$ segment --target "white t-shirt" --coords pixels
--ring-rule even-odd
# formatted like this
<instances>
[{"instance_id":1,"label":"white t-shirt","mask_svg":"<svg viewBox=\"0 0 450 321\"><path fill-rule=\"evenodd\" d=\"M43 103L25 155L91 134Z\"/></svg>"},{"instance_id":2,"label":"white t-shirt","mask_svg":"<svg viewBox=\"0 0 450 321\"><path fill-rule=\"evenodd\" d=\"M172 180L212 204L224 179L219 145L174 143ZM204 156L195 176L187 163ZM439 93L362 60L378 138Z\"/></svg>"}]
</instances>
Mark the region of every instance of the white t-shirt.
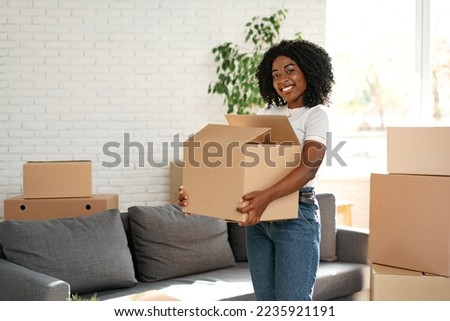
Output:
<instances>
[{"instance_id":1,"label":"white t-shirt","mask_svg":"<svg viewBox=\"0 0 450 321\"><path fill-rule=\"evenodd\" d=\"M311 140L319 142L326 145L327 132L329 132L329 121L328 108L323 105L319 105L311 108L304 107L300 108L290 109L286 106L274 107L270 108L266 107L260 110L257 114L266 115L283 115L287 116L298 138L299 142L303 145L305 141ZM305 187L312 187L316 184L314 179L305 184Z\"/></svg>"}]
</instances>

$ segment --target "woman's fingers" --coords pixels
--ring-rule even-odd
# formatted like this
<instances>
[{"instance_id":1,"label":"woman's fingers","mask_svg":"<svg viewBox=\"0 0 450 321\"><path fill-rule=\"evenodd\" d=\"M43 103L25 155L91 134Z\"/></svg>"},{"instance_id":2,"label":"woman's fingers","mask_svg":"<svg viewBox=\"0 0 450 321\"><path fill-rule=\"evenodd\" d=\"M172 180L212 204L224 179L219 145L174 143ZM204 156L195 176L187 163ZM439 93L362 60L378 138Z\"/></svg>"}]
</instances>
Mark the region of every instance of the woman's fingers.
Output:
<instances>
[{"instance_id":1,"label":"woman's fingers","mask_svg":"<svg viewBox=\"0 0 450 321\"><path fill-rule=\"evenodd\" d=\"M180 186L178 189L179 194L178 197L178 205L181 206L186 206L188 205L188 201L187 201L189 197L185 192L183 186Z\"/></svg>"}]
</instances>

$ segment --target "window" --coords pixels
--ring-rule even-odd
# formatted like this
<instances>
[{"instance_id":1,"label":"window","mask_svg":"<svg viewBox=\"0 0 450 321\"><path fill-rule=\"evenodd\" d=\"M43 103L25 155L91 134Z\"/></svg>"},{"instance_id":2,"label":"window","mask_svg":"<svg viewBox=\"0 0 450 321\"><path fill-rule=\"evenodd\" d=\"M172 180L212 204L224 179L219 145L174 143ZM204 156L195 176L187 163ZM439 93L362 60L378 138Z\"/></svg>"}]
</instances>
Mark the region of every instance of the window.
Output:
<instances>
[{"instance_id":1,"label":"window","mask_svg":"<svg viewBox=\"0 0 450 321\"><path fill-rule=\"evenodd\" d=\"M428 90L431 97L431 116L438 122L447 123L450 116L450 36L449 32L450 28L450 4L444 0L432 0L430 9L430 84Z\"/></svg>"},{"instance_id":2,"label":"window","mask_svg":"<svg viewBox=\"0 0 450 321\"><path fill-rule=\"evenodd\" d=\"M399 0L395 1L383 0L327 0L327 49L332 57L336 80L333 96L333 105L331 110L333 119L333 145L346 141L338 153L348 166L342 166L336 162L323 168L322 175L341 176L368 176L373 172L386 172L386 126L428 125L433 126L448 125L450 114L450 43L448 30L450 30L450 3L443 0Z\"/></svg>"}]
</instances>

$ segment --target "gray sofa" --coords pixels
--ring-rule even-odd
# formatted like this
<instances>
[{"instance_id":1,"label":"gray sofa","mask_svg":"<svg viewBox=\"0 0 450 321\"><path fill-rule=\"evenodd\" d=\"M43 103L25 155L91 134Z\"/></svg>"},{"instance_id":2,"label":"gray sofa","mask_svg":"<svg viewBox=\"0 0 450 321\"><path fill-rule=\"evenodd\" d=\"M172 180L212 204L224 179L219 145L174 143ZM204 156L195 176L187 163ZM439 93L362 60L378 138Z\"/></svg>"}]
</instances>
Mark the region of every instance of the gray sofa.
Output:
<instances>
[{"instance_id":1,"label":"gray sofa","mask_svg":"<svg viewBox=\"0 0 450 321\"><path fill-rule=\"evenodd\" d=\"M44 221L5 221L0 223L0 300L31 300L35 301L50 300L69 300L74 293L87 300L94 296L100 300L128 300L137 294L156 289L159 294L180 300L255 300L246 258L244 228L234 224L199 215L184 216L176 205L130 207L126 213L110 210L90 216ZM367 260L368 230L336 225L336 210L335 199L332 194L318 194L322 226L321 260L316 284L314 288L314 300L341 300L362 291L368 291L370 270Z\"/></svg>"}]
</instances>

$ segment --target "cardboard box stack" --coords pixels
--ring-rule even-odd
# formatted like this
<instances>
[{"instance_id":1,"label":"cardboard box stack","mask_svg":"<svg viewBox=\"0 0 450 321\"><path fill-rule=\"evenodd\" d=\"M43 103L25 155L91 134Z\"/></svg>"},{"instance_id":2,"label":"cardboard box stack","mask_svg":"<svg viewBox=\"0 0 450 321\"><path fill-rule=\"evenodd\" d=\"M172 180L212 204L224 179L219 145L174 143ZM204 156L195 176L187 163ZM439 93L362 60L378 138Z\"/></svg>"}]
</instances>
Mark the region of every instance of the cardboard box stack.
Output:
<instances>
[{"instance_id":1,"label":"cardboard box stack","mask_svg":"<svg viewBox=\"0 0 450 321\"><path fill-rule=\"evenodd\" d=\"M4 200L4 216L5 220L37 220L57 218L65 218L93 214L97 213L104 210L118 208L118 194L92 194L92 165L91 161L83 160L78 161L50 161L28 162L23 165L23 195L10 198Z\"/></svg>"},{"instance_id":2,"label":"cardboard box stack","mask_svg":"<svg viewBox=\"0 0 450 321\"><path fill-rule=\"evenodd\" d=\"M388 174L372 174L370 185L369 260L371 264L371 300L449 300L450 296L450 198L450 143L450 127L390 127L387 131L387 160Z\"/></svg>"}]
</instances>

